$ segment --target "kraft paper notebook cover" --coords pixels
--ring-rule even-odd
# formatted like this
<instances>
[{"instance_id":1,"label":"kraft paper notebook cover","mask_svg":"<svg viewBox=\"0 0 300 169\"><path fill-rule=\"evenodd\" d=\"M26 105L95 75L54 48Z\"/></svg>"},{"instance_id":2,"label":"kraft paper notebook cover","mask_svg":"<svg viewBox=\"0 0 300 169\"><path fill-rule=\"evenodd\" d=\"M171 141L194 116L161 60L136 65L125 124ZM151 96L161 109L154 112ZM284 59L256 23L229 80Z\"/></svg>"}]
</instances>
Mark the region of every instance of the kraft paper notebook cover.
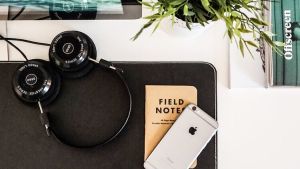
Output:
<instances>
[{"instance_id":1,"label":"kraft paper notebook cover","mask_svg":"<svg viewBox=\"0 0 300 169\"><path fill-rule=\"evenodd\" d=\"M145 161L151 153L176 120L180 115L183 110L188 104L192 103L197 104L197 89L193 86L173 86L151 85L147 85L145 88L145 121ZM196 160L190 168L195 168L197 164Z\"/></svg>"}]
</instances>

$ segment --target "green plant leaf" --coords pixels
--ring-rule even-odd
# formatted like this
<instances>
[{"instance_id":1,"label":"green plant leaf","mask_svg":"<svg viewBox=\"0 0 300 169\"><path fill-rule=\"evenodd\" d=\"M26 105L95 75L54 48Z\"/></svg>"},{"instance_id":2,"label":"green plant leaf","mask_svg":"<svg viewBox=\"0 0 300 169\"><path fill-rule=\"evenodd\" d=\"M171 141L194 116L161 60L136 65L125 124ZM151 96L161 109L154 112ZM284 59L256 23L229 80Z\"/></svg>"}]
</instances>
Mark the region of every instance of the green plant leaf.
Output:
<instances>
[{"instance_id":1,"label":"green plant leaf","mask_svg":"<svg viewBox=\"0 0 300 169\"><path fill-rule=\"evenodd\" d=\"M156 24L152 32L152 34L155 32L160 25L161 20L159 20Z\"/></svg>"},{"instance_id":2,"label":"green plant leaf","mask_svg":"<svg viewBox=\"0 0 300 169\"><path fill-rule=\"evenodd\" d=\"M240 36L242 36L240 31L237 29L233 29L233 31L235 34L236 35L240 38L242 37Z\"/></svg>"},{"instance_id":3,"label":"green plant leaf","mask_svg":"<svg viewBox=\"0 0 300 169\"><path fill-rule=\"evenodd\" d=\"M231 15L234 17L240 18L241 17L241 13L237 12L238 11L234 11L230 13L232 14Z\"/></svg>"},{"instance_id":4,"label":"green plant leaf","mask_svg":"<svg viewBox=\"0 0 300 169\"><path fill-rule=\"evenodd\" d=\"M248 45L258 48L260 47L255 43L256 42L251 41L245 41Z\"/></svg>"},{"instance_id":5,"label":"green plant leaf","mask_svg":"<svg viewBox=\"0 0 300 169\"><path fill-rule=\"evenodd\" d=\"M143 19L148 19L149 20L153 19L157 19L161 17L161 15L159 14L154 14L152 15L143 17L145 18Z\"/></svg>"},{"instance_id":6,"label":"green plant leaf","mask_svg":"<svg viewBox=\"0 0 300 169\"><path fill-rule=\"evenodd\" d=\"M274 44L270 37L266 34L263 32L261 32L261 36L268 44L273 45Z\"/></svg>"},{"instance_id":7,"label":"green plant leaf","mask_svg":"<svg viewBox=\"0 0 300 169\"><path fill-rule=\"evenodd\" d=\"M258 25L264 26L268 26L268 23L267 23L262 20L260 20L256 18L250 18L250 22L251 21L254 23Z\"/></svg>"},{"instance_id":8,"label":"green plant leaf","mask_svg":"<svg viewBox=\"0 0 300 169\"><path fill-rule=\"evenodd\" d=\"M285 45L285 43L278 41L274 41L274 44L279 47L284 47Z\"/></svg>"},{"instance_id":9,"label":"green plant leaf","mask_svg":"<svg viewBox=\"0 0 300 169\"><path fill-rule=\"evenodd\" d=\"M187 16L189 12L188 5L186 3L184 6L184 10L183 11L185 16Z\"/></svg>"},{"instance_id":10,"label":"green plant leaf","mask_svg":"<svg viewBox=\"0 0 300 169\"><path fill-rule=\"evenodd\" d=\"M264 31L265 34L271 37L274 36L275 36L275 34L269 31Z\"/></svg>"},{"instance_id":11,"label":"green plant leaf","mask_svg":"<svg viewBox=\"0 0 300 169\"><path fill-rule=\"evenodd\" d=\"M238 28L238 32L239 31L242 33L252 33L254 31L250 30L249 30L245 28Z\"/></svg>"},{"instance_id":12,"label":"green plant leaf","mask_svg":"<svg viewBox=\"0 0 300 169\"><path fill-rule=\"evenodd\" d=\"M181 5L183 3L187 1L185 0L174 0L170 2L170 5L175 6Z\"/></svg>"},{"instance_id":13,"label":"green plant leaf","mask_svg":"<svg viewBox=\"0 0 300 169\"><path fill-rule=\"evenodd\" d=\"M244 45L242 39L240 39L239 42L239 48L243 57L244 57Z\"/></svg>"},{"instance_id":14,"label":"green plant leaf","mask_svg":"<svg viewBox=\"0 0 300 169\"><path fill-rule=\"evenodd\" d=\"M191 29L191 27L189 22L187 18L186 17L185 24L186 22L186 26L190 31Z\"/></svg>"},{"instance_id":15,"label":"green plant leaf","mask_svg":"<svg viewBox=\"0 0 300 169\"><path fill-rule=\"evenodd\" d=\"M149 2L139 1L138 0L139 3L147 7L153 8L152 7L152 6Z\"/></svg>"},{"instance_id":16,"label":"green plant leaf","mask_svg":"<svg viewBox=\"0 0 300 169\"><path fill-rule=\"evenodd\" d=\"M191 16L195 15L195 13L191 11L189 11L187 16Z\"/></svg>"},{"instance_id":17,"label":"green plant leaf","mask_svg":"<svg viewBox=\"0 0 300 169\"><path fill-rule=\"evenodd\" d=\"M143 26L131 39L131 40L135 41L141 34L144 30L152 25L155 21L155 19L152 19L150 20L145 24Z\"/></svg>"},{"instance_id":18,"label":"green plant leaf","mask_svg":"<svg viewBox=\"0 0 300 169\"><path fill-rule=\"evenodd\" d=\"M213 13L213 12L210 8L210 4L209 0L200 0L202 4L204 9L211 13Z\"/></svg>"},{"instance_id":19,"label":"green plant leaf","mask_svg":"<svg viewBox=\"0 0 300 169\"><path fill-rule=\"evenodd\" d=\"M227 31L227 35L228 35L230 40L232 40L233 34L234 33L230 30Z\"/></svg>"}]
</instances>

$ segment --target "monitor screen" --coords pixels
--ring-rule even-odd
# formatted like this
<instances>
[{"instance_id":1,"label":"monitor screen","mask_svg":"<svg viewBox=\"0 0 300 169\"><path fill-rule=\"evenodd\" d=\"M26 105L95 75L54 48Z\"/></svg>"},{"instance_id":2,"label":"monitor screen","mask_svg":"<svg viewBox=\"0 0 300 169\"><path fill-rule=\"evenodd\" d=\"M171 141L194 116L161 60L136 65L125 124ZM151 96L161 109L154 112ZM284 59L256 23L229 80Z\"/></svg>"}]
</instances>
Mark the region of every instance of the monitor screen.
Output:
<instances>
[{"instance_id":1,"label":"monitor screen","mask_svg":"<svg viewBox=\"0 0 300 169\"><path fill-rule=\"evenodd\" d=\"M5 20L70 20L85 20L108 19L136 19L142 17L142 9L141 4L138 3L137 0L18 0L20 1L12 0L0 0L0 19Z\"/></svg>"}]
</instances>

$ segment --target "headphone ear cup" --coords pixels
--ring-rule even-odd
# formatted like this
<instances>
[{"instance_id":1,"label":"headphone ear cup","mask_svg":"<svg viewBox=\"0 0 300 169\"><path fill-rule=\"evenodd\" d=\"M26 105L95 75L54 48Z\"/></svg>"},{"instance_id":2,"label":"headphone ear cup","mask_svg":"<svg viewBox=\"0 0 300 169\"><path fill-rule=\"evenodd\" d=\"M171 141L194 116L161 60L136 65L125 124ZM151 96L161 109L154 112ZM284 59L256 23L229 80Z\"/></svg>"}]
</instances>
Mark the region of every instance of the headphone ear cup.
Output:
<instances>
[{"instance_id":1,"label":"headphone ear cup","mask_svg":"<svg viewBox=\"0 0 300 169\"><path fill-rule=\"evenodd\" d=\"M32 103L30 104L36 103L39 101L45 105L51 103L57 96L59 92L60 88L61 80L59 74L53 70L48 62L41 60L35 59L37 60L31 60L27 61L20 65L14 74L12 84L13 89L18 98L27 103Z\"/></svg>"},{"instance_id":2,"label":"headphone ear cup","mask_svg":"<svg viewBox=\"0 0 300 169\"><path fill-rule=\"evenodd\" d=\"M97 51L96 46L92 39L87 35L83 33L82 34L87 38L89 42L89 48L91 49L90 52L92 53L89 54L90 58L95 59L97 58Z\"/></svg>"},{"instance_id":3,"label":"headphone ear cup","mask_svg":"<svg viewBox=\"0 0 300 169\"><path fill-rule=\"evenodd\" d=\"M63 71L59 70L59 72L61 75L62 76L66 78L74 79L76 78L80 78L88 74L94 67L93 63L88 63L88 65L87 65L81 69L76 71Z\"/></svg>"},{"instance_id":4,"label":"headphone ear cup","mask_svg":"<svg viewBox=\"0 0 300 169\"><path fill-rule=\"evenodd\" d=\"M46 99L43 101L42 102L43 105L47 105L51 103L56 99L59 94L61 87L61 77L59 73L55 71L51 72L54 74L52 74L53 80L53 86L54 87L50 88L49 93L47 93L47 99ZM52 69L54 68L51 65Z\"/></svg>"},{"instance_id":5,"label":"headphone ear cup","mask_svg":"<svg viewBox=\"0 0 300 169\"><path fill-rule=\"evenodd\" d=\"M64 77L69 78L79 78L84 76L88 74L94 67L94 63L90 62L92 61L87 61L86 64L76 71L71 72L67 71L65 71L61 72ZM84 37L85 37L88 43L88 47L89 51L88 56L89 58L96 59L97 55L97 52L96 47L94 43L91 38L87 35L83 33L78 31L73 31L80 34Z\"/></svg>"},{"instance_id":6,"label":"headphone ear cup","mask_svg":"<svg viewBox=\"0 0 300 169\"><path fill-rule=\"evenodd\" d=\"M72 78L78 78L84 76L92 70L94 65L88 58L96 59L97 51L94 43L89 36L81 32L75 31L67 31L61 33L55 37L50 46L49 55L49 59L51 63L59 69L59 71L63 77Z\"/></svg>"}]
</instances>

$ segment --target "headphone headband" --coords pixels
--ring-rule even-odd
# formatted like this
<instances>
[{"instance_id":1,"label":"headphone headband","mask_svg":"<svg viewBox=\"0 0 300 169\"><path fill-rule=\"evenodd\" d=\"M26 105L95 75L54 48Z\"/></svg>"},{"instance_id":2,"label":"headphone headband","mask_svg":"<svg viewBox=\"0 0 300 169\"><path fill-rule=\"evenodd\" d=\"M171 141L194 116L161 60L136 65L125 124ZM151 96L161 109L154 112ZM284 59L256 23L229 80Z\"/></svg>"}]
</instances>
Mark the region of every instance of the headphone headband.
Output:
<instances>
[{"instance_id":1,"label":"headphone headband","mask_svg":"<svg viewBox=\"0 0 300 169\"><path fill-rule=\"evenodd\" d=\"M131 115L132 107L132 97L130 89L123 75L123 70L114 66L112 63L105 60L101 59L99 63L101 67L107 68L109 69L118 76L126 90L128 97L128 102L129 108L127 114L127 116L124 122L117 132L116 132L110 137L103 141L96 144L83 146L75 145L66 141L65 140L65 139L59 136L56 131L52 128L48 118L48 116L46 112L44 112L42 106L40 102L38 103L40 111L40 116L41 124L45 127L46 133L49 136L53 135L52 136L61 143L65 145L77 148L91 148L100 147L107 143L108 143L118 136L123 130L125 126L126 126Z\"/></svg>"},{"instance_id":2,"label":"headphone headband","mask_svg":"<svg viewBox=\"0 0 300 169\"><path fill-rule=\"evenodd\" d=\"M69 146L79 148L92 148L101 146L111 141L118 136L127 124L131 114L132 104L132 97L130 89L123 75L123 70L116 67L110 62L102 59L98 62L95 60L96 56L96 48L93 42L86 34L76 31L66 31L56 36L50 46L49 53L50 63L42 60L29 60L23 63L15 72L13 80L13 88L16 95L23 101L29 103L37 103L40 110L40 119L42 124L45 128L48 136L52 136L62 143ZM48 114L43 111L43 106L48 104L55 99L59 92L61 83L60 74L64 77L72 77L70 78L80 77L90 72L95 64L107 69L116 74L121 81L126 90L128 97L128 103L129 107L125 121L122 125L112 136L97 144L81 146L70 143L60 136L57 133L51 125L48 118ZM56 71L53 69L57 67Z\"/></svg>"}]
</instances>

